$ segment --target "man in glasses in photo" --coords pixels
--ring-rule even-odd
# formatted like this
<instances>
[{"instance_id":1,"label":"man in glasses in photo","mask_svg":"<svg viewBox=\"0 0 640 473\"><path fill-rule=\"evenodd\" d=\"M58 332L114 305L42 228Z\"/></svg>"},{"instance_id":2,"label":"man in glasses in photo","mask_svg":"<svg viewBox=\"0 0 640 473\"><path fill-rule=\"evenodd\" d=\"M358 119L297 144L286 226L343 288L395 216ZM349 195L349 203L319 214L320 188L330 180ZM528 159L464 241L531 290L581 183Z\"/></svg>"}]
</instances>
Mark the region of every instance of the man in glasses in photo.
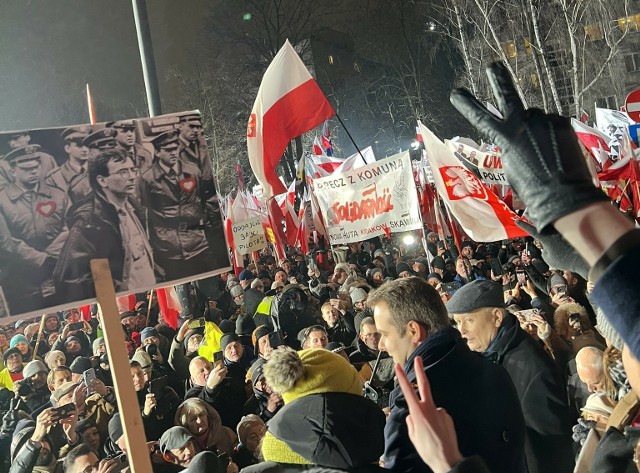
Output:
<instances>
[{"instance_id":1,"label":"man in glasses in photo","mask_svg":"<svg viewBox=\"0 0 640 473\"><path fill-rule=\"evenodd\" d=\"M139 171L131 158L121 149L113 148L98 154L95 158L90 160L88 172L90 185L93 190L93 198L72 209L68 217L70 233L59 259L54 275L58 290L63 300L74 300L85 299L93 295L93 281L91 276L89 260L96 258L109 258L111 271L117 291L140 288L147 288L155 284L153 257L144 225L143 211L137 208L134 197L137 189Z\"/></svg>"}]
</instances>

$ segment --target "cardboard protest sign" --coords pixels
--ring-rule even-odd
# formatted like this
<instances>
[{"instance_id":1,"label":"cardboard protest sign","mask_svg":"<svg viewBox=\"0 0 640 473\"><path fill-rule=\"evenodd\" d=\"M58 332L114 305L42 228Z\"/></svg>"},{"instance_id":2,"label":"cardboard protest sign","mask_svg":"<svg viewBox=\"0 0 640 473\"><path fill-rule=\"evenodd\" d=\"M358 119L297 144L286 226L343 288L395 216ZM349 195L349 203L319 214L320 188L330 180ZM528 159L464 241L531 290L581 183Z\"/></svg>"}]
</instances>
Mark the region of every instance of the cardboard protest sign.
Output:
<instances>
[{"instance_id":1,"label":"cardboard protest sign","mask_svg":"<svg viewBox=\"0 0 640 473\"><path fill-rule=\"evenodd\" d=\"M392 233L408 231L422 228L419 205L408 152L404 152L366 166L340 174L314 180L314 192L325 220L326 228L331 244L342 244L361 240L385 234L385 227Z\"/></svg>"},{"instance_id":2,"label":"cardboard protest sign","mask_svg":"<svg viewBox=\"0 0 640 473\"><path fill-rule=\"evenodd\" d=\"M95 293L89 262L93 259L107 258L118 296L212 276L230 267L210 158L202 131L201 115L196 111L151 118L57 128L0 133L0 195L0 316L16 318L87 304L94 301Z\"/></svg>"},{"instance_id":3,"label":"cardboard protest sign","mask_svg":"<svg viewBox=\"0 0 640 473\"><path fill-rule=\"evenodd\" d=\"M250 219L238 222L232 225L233 236L235 247L235 251L242 255L249 254L255 251L263 250L266 246L266 241L261 217L255 217Z\"/></svg>"},{"instance_id":4,"label":"cardboard protest sign","mask_svg":"<svg viewBox=\"0 0 640 473\"><path fill-rule=\"evenodd\" d=\"M466 167L477 175L485 184L492 185L508 185L502 166L502 158L498 153L481 151L463 142L451 140L445 140L445 143L454 154Z\"/></svg>"}]
</instances>

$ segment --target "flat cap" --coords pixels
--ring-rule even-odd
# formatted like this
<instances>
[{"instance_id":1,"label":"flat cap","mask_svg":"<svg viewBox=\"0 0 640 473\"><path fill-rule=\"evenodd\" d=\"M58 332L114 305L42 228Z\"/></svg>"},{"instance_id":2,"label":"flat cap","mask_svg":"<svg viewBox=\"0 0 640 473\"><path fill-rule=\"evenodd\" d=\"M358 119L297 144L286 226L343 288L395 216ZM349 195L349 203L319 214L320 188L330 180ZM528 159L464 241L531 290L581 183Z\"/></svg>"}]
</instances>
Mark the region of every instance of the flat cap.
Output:
<instances>
[{"instance_id":1,"label":"flat cap","mask_svg":"<svg viewBox=\"0 0 640 473\"><path fill-rule=\"evenodd\" d=\"M70 382L66 382L56 389L55 389L51 395L52 405L53 403L57 404L60 399L74 390L80 383L78 382L74 382L68 381Z\"/></svg>"},{"instance_id":2,"label":"flat cap","mask_svg":"<svg viewBox=\"0 0 640 473\"><path fill-rule=\"evenodd\" d=\"M457 290L450 300L446 303L446 307L450 315L455 314L459 314L472 312L482 308L505 308L504 293L500 284L489 280L475 280L463 286Z\"/></svg>"},{"instance_id":3,"label":"flat cap","mask_svg":"<svg viewBox=\"0 0 640 473\"><path fill-rule=\"evenodd\" d=\"M117 143L116 142L115 137L117 134L116 130L109 128L104 128L93 132L90 134L83 140L82 144L87 147L101 150L105 150L115 148Z\"/></svg>"},{"instance_id":4,"label":"flat cap","mask_svg":"<svg viewBox=\"0 0 640 473\"><path fill-rule=\"evenodd\" d=\"M183 427L175 426L164 432L159 441L159 446L161 453L165 454L169 452L169 450L182 448L190 441L194 439L193 435L188 430Z\"/></svg>"},{"instance_id":5,"label":"flat cap","mask_svg":"<svg viewBox=\"0 0 640 473\"><path fill-rule=\"evenodd\" d=\"M162 133L155 137L151 142L155 148L165 147L170 145L174 143L177 145L178 139L178 131L174 130L170 130Z\"/></svg>"},{"instance_id":6,"label":"flat cap","mask_svg":"<svg viewBox=\"0 0 640 473\"><path fill-rule=\"evenodd\" d=\"M87 125L81 125L67 128L63 130L60 136L66 141L72 141L83 140L92 132L92 128Z\"/></svg>"}]
</instances>

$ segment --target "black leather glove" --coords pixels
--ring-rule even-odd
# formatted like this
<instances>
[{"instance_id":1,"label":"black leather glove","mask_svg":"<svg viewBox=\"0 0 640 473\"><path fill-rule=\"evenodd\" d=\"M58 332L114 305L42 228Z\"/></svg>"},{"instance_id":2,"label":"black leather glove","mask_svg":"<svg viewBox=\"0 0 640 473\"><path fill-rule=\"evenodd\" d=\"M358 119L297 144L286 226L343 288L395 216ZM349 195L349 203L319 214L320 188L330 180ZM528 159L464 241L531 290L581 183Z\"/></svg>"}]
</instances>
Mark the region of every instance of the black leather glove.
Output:
<instances>
[{"instance_id":1,"label":"black leather glove","mask_svg":"<svg viewBox=\"0 0 640 473\"><path fill-rule=\"evenodd\" d=\"M527 206L527 214L540 232L551 231L550 225L559 218L595 202L608 200L604 193L594 186L577 139L569 119L534 108L525 110L506 67L500 63L494 63L486 72L499 109L505 119L500 119L488 111L469 91L462 89L453 90L450 97L451 102L462 115L481 132L487 135L501 150L504 169L508 182Z\"/></svg>"},{"instance_id":2,"label":"black leather glove","mask_svg":"<svg viewBox=\"0 0 640 473\"><path fill-rule=\"evenodd\" d=\"M558 269L567 270L578 274L587 280L590 267L587 263L575 250L567 241L564 237L554 230L540 235L533 226L523 221L515 221L517 225L528 233L537 240L541 241L543 246L542 255L543 260L553 268Z\"/></svg>"}]
</instances>

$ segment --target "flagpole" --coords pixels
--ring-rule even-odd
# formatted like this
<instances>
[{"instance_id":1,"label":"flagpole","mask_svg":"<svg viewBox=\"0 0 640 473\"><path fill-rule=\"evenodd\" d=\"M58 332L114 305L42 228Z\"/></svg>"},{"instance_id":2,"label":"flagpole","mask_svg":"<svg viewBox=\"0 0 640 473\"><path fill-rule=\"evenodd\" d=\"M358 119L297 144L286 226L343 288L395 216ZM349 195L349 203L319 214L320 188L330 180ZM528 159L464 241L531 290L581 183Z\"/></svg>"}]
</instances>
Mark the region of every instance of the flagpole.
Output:
<instances>
[{"instance_id":1,"label":"flagpole","mask_svg":"<svg viewBox=\"0 0 640 473\"><path fill-rule=\"evenodd\" d=\"M354 140L352 136L344 123L338 114L336 113L335 115L338 120L344 129L347 135L355 147L358 153L362 158L366 165L367 162L362 153L360 149Z\"/></svg>"}]
</instances>

